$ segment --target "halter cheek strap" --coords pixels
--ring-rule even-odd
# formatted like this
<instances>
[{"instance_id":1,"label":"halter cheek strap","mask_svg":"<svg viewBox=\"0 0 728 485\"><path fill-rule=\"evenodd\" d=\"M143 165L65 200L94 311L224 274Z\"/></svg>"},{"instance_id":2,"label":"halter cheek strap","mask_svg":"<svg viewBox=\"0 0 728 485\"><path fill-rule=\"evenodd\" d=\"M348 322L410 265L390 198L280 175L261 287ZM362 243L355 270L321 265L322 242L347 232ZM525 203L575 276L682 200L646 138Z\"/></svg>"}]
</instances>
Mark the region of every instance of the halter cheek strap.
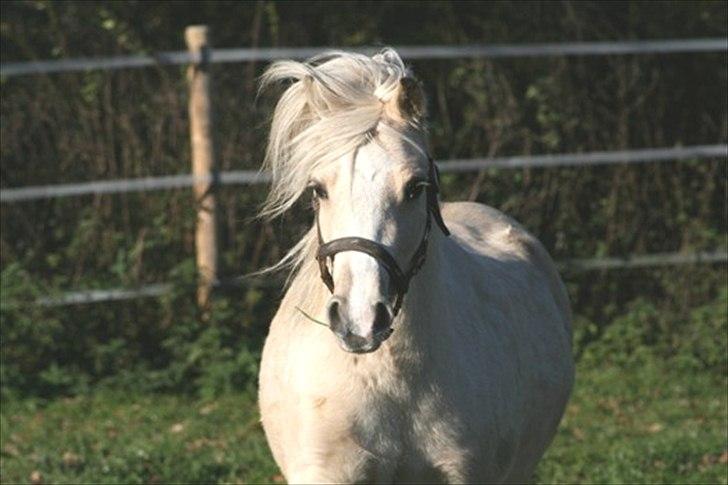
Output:
<instances>
[{"instance_id":1,"label":"halter cheek strap","mask_svg":"<svg viewBox=\"0 0 728 485\"><path fill-rule=\"evenodd\" d=\"M316 219L319 247L316 255L319 265L321 277L330 292L334 293L334 282L329 267L329 258L333 262L335 255L340 252L349 251L357 251L370 255L383 265L390 277L390 283L396 295L393 310L393 316L396 316L400 309L405 295L408 290L410 281L421 268L425 261L432 217L446 236L450 234L441 216L438 199L439 185L439 174L433 160L429 157L429 183L426 190L427 204L427 216L423 236L415 252L411 258L408 271L403 272L394 258L382 244L368 239L357 237L346 237L337 239L324 243L321 232L318 217Z\"/></svg>"}]
</instances>

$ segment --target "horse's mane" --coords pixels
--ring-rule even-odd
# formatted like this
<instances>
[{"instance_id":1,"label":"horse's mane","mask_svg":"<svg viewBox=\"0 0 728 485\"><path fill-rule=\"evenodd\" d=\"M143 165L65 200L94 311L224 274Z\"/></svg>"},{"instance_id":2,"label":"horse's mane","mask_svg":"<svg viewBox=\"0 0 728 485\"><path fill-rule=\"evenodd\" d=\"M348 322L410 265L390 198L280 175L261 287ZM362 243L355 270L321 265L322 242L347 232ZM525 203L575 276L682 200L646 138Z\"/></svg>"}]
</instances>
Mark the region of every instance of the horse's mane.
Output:
<instances>
[{"instance_id":1,"label":"horse's mane","mask_svg":"<svg viewBox=\"0 0 728 485\"><path fill-rule=\"evenodd\" d=\"M370 140L375 128L384 115L385 105L397 94L401 79L412 76L400 57L394 50L388 48L371 57L360 54L336 51L328 52L303 62L279 61L270 66L261 77L260 90L277 83L292 82L281 96L274 111L263 168L272 173L271 191L261 209L261 216L271 219L289 210L306 190L311 172L315 169L330 164ZM315 244L314 233L310 231L280 262L266 271L286 267L296 271Z\"/></svg>"}]
</instances>

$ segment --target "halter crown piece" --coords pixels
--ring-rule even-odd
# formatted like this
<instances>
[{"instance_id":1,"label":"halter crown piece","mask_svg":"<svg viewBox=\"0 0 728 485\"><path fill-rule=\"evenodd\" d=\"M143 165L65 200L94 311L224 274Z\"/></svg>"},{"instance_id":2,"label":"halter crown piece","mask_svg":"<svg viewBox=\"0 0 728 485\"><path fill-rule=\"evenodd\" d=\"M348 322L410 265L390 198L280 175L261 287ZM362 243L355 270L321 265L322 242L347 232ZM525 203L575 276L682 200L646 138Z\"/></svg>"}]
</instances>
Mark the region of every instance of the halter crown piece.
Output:
<instances>
[{"instance_id":1,"label":"halter crown piece","mask_svg":"<svg viewBox=\"0 0 728 485\"><path fill-rule=\"evenodd\" d=\"M397 315L401 307L404 297L408 290L410 281L420 269L425 262L432 217L446 236L450 235L441 214L438 200L439 186L439 174L432 158L428 157L428 184L426 188L427 206L427 217L424 232L419 245L410 260L409 269L405 272L401 269L395 259L383 245L368 239L357 237L344 237L324 243L317 217L316 218L319 246L316 256L319 264L321 278L330 291L334 292L334 281L328 266L329 258L333 264L334 256L339 252L350 251L357 251L370 255L383 265L390 277L390 283L396 294L393 310L393 317Z\"/></svg>"}]
</instances>

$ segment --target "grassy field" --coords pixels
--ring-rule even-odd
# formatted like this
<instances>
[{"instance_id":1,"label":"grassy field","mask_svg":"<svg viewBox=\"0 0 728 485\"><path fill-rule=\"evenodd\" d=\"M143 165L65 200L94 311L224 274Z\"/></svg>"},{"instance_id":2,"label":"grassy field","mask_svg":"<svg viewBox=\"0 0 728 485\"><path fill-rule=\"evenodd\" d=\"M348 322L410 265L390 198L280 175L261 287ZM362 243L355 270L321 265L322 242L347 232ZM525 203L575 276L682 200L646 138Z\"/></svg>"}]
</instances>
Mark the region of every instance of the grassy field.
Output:
<instances>
[{"instance_id":1,"label":"grassy field","mask_svg":"<svg viewBox=\"0 0 728 485\"><path fill-rule=\"evenodd\" d=\"M103 392L89 396L59 400L40 407L33 402L5 403L2 412L2 483L27 482L33 477L40 477L47 482L157 483L172 482L269 482L277 480L277 469L271 458L260 426L254 401L247 395L233 395L207 402L177 396L151 395L134 396L111 392Z\"/></svg>"},{"instance_id":2,"label":"grassy field","mask_svg":"<svg viewBox=\"0 0 728 485\"><path fill-rule=\"evenodd\" d=\"M74 483L87 482L122 483L202 482L279 482L283 480L269 454L251 395L230 395L209 401L169 395L134 395L110 391L100 391L91 395L42 403L35 401L4 402L2 408L2 455L0 467L2 483L37 481ZM727 483L728 475L726 377L673 371L670 363L653 360L638 366L595 366L593 361L579 369L576 390L556 439L537 471L537 483L604 483L634 482Z\"/></svg>"}]
</instances>

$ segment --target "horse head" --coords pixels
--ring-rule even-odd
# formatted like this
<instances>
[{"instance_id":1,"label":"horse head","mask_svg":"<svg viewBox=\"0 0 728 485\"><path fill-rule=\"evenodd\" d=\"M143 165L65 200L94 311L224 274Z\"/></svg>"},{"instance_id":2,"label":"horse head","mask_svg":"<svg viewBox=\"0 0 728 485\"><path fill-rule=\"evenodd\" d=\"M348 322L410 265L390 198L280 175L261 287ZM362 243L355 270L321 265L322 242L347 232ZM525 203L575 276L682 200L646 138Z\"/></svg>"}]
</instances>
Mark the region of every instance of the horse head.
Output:
<instances>
[{"instance_id":1,"label":"horse head","mask_svg":"<svg viewBox=\"0 0 728 485\"><path fill-rule=\"evenodd\" d=\"M305 187L311 192L318 248L316 253L322 280L331 293L326 309L328 324L344 350L357 353L374 351L391 335L393 322L399 311L411 280L425 261L432 219L448 234L439 212L437 171L426 149L426 135L423 124L426 108L422 89L394 51L386 50L374 57L330 54L306 63L282 63L272 66L264 78L265 82L291 78L295 80L279 100L273 120L267 161L275 177L269 205L275 211L300 195L300 191L282 184L302 183L305 173Z\"/></svg>"}]
</instances>

